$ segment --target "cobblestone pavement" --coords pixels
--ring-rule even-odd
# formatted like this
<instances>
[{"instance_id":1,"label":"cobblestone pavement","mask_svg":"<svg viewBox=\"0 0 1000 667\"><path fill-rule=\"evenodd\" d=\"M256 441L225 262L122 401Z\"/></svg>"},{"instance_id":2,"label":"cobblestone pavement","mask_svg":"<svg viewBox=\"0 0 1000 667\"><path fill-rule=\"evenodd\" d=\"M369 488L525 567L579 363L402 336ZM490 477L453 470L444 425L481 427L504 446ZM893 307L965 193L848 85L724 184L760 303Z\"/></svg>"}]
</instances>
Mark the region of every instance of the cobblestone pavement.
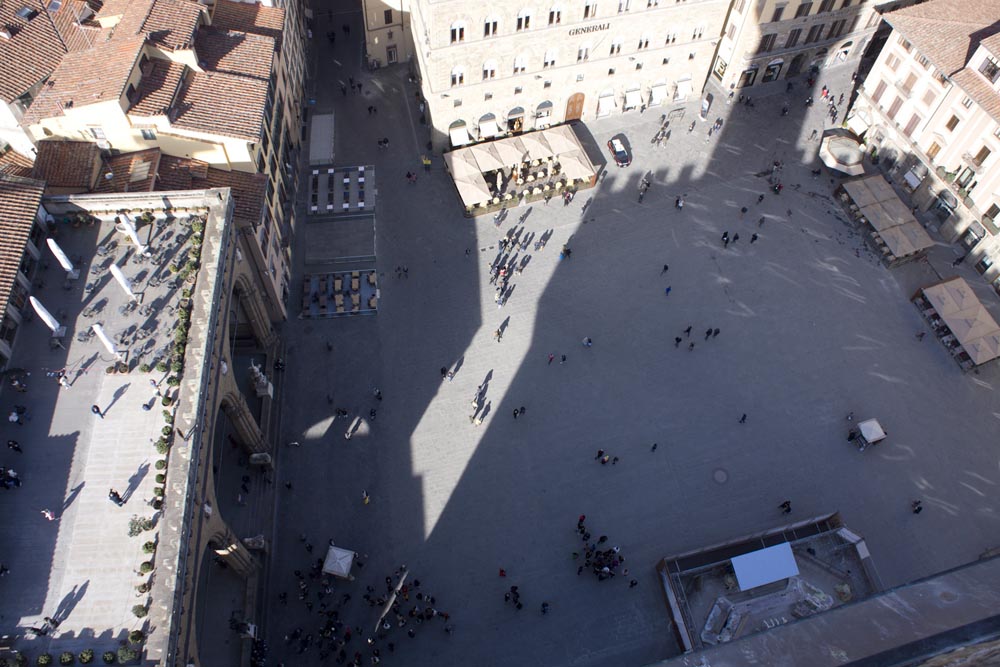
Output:
<instances>
[{"instance_id":1,"label":"cobblestone pavement","mask_svg":"<svg viewBox=\"0 0 1000 667\"><path fill-rule=\"evenodd\" d=\"M996 458L990 449L997 367L963 375L942 346L914 335L925 328L908 297L920 286L949 275L956 249L940 244L927 260L889 271L879 264L833 206L831 173L811 178L817 144L806 139L821 124L822 108L805 108L801 81L789 97L794 111L783 118L784 84L758 94L754 110L717 103L709 116L726 118L724 129L706 142L707 123L687 133L697 105L691 101L664 149L650 145L661 110L608 118L578 128L604 162L608 137L624 131L636 155L630 168L616 169L570 204L533 205L524 226L527 233L553 232L545 249L534 252L505 306L497 308L487 273L500 237L528 208L515 209L499 230L489 217L467 221L439 161L412 186L403 175L419 169L423 142L404 71L360 72L350 59L321 52L322 77L364 80L364 95L342 98L337 88L317 95L318 112L331 104L337 115L337 164L375 164L381 176L376 210L381 297L377 316L323 321L289 320L284 438L303 443L280 452L279 483L293 482L280 501L274 568L270 571L268 632L276 662L319 665L316 647L299 656L280 639L297 626L316 634L320 619L297 599L294 569L307 570L318 554L306 552L300 534L321 550L329 539L360 552L365 567L328 597L347 621L367 634L378 616L360 597L404 562L456 627L449 637L438 620L418 627L414 640L395 629L396 657L382 647L383 660L408 665L641 665L677 652L653 568L659 557L780 525L779 502L792 500L792 521L840 510L847 525L867 538L884 585L892 586L969 561L991 546L997 523ZM632 575L603 582L576 575L577 515L621 549ZM861 454L845 440L851 412L879 418L890 434L886 443ZM366 417L376 407L376 420L345 441L346 420L331 417L333 406ZM470 423L471 400L484 381L489 413L480 427ZM761 176L775 160L783 161L783 194L774 196ZM845 92L850 71L833 69L818 83ZM502 599L509 585L518 585L526 607L518 613ZM994 312L997 300L977 276L965 276ZM652 188L638 204L638 181L649 171ZM621 459L614 465L594 461L598 448ZM361 30L357 14L332 18L334 28L345 20ZM916 518L908 506L917 497L927 510ZM388 153L375 150L381 136L392 139ZM557 259L563 243L574 250L570 260ZM455 369L454 381L442 381L438 370ZM722 232L740 240L723 248ZM348 48L340 32L335 50ZM347 653L363 649L355 637Z\"/></svg>"}]
</instances>

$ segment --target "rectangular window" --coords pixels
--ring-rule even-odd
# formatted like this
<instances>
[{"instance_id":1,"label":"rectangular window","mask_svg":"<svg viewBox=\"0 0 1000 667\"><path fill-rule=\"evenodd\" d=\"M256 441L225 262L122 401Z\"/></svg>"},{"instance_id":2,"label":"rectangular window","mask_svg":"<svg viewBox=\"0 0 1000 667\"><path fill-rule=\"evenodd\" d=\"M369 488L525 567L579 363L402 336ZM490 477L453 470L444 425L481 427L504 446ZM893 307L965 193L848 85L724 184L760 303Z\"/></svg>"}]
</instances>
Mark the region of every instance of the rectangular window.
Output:
<instances>
[{"instance_id":1,"label":"rectangular window","mask_svg":"<svg viewBox=\"0 0 1000 667\"><path fill-rule=\"evenodd\" d=\"M585 61L589 59L589 46L585 46L578 49L578 56L577 61L580 62Z\"/></svg>"},{"instance_id":2,"label":"rectangular window","mask_svg":"<svg viewBox=\"0 0 1000 667\"><path fill-rule=\"evenodd\" d=\"M928 89L925 93L922 99L923 104L928 107L931 107L936 100L936 93L932 90Z\"/></svg>"},{"instance_id":3,"label":"rectangular window","mask_svg":"<svg viewBox=\"0 0 1000 667\"><path fill-rule=\"evenodd\" d=\"M994 220L1000 215L1000 206L994 203L989 208L986 212L984 217Z\"/></svg>"},{"instance_id":4,"label":"rectangular window","mask_svg":"<svg viewBox=\"0 0 1000 667\"><path fill-rule=\"evenodd\" d=\"M146 129L142 129L141 132L142 138L145 140L156 140L156 136L155 131Z\"/></svg>"},{"instance_id":5,"label":"rectangular window","mask_svg":"<svg viewBox=\"0 0 1000 667\"><path fill-rule=\"evenodd\" d=\"M906 78L902 85L903 91L908 95L912 93L912 90L915 85L917 80L917 76L913 73L909 73Z\"/></svg>"},{"instance_id":6,"label":"rectangular window","mask_svg":"<svg viewBox=\"0 0 1000 667\"><path fill-rule=\"evenodd\" d=\"M483 80L486 80L495 78L495 69L491 66L487 67L484 67L483 72Z\"/></svg>"},{"instance_id":7,"label":"rectangular window","mask_svg":"<svg viewBox=\"0 0 1000 667\"><path fill-rule=\"evenodd\" d=\"M451 43L455 43L464 41L464 26L452 26L450 33L450 39Z\"/></svg>"},{"instance_id":8,"label":"rectangular window","mask_svg":"<svg viewBox=\"0 0 1000 667\"><path fill-rule=\"evenodd\" d=\"M925 70L930 68L930 60L923 55L919 55L918 59L917 57L918 62Z\"/></svg>"},{"instance_id":9,"label":"rectangular window","mask_svg":"<svg viewBox=\"0 0 1000 667\"><path fill-rule=\"evenodd\" d=\"M832 11L834 3L834 0L822 0L818 12L820 13Z\"/></svg>"},{"instance_id":10,"label":"rectangular window","mask_svg":"<svg viewBox=\"0 0 1000 667\"><path fill-rule=\"evenodd\" d=\"M460 71L453 71L451 75L451 86L453 87L464 84L464 72Z\"/></svg>"},{"instance_id":11,"label":"rectangular window","mask_svg":"<svg viewBox=\"0 0 1000 667\"><path fill-rule=\"evenodd\" d=\"M549 13L549 25L553 25L561 23L561 9L552 9Z\"/></svg>"},{"instance_id":12,"label":"rectangular window","mask_svg":"<svg viewBox=\"0 0 1000 667\"><path fill-rule=\"evenodd\" d=\"M901 97L897 96L887 111L887 115L890 119L894 120L897 114L903 103L903 99Z\"/></svg>"},{"instance_id":13,"label":"rectangular window","mask_svg":"<svg viewBox=\"0 0 1000 667\"><path fill-rule=\"evenodd\" d=\"M526 15L524 16L519 16L517 19L517 24L516 29L519 31L528 29L530 26L530 15Z\"/></svg>"},{"instance_id":14,"label":"rectangular window","mask_svg":"<svg viewBox=\"0 0 1000 667\"><path fill-rule=\"evenodd\" d=\"M665 65L663 66L669 65L670 60L669 57L666 57L662 59L661 65Z\"/></svg>"},{"instance_id":15,"label":"rectangular window","mask_svg":"<svg viewBox=\"0 0 1000 667\"><path fill-rule=\"evenodd\" d=\"M996 83L997 79L1000 78L1000 64L997 59L992 56L987 55L983 62L980 66L979 71L992 83Z\"/></svg>"},{"instance_id":16,"label":"rectangular window","mask_svg":"<svg viewBox=\"0 0 1000 667\"><path fill-rule=\"evenodd\" d=\"M649 43L649 42L648 38L644 37L639 40L639 42L637 48L637 50L642 50L648 47Z\"/></svg>"},{"instance_id":17,"label":"rectangular window","mask_svg":"<svg viewBox=\"0 0 1000 667\"><path fill-rule=\"evenodd\" d=\"M978 152L974 158L974 162L975 162L979 165L981 165L987 160L991 153L991 151L987 146L983 146Z\"/></svg>"},{"instance_id":18,"label":"rectangular window","mask_svg":"<svg viewBox=\"0 0 1000 667\"><path fill-rule=\"evenodd\" d=\"M384 11L384 25L388 25L392 24L392 9L388 9Z\"/></svg>"},{"instance_id":19,"label":"rectangular window","mask_svg":"<svg viewBox=\"0 0 1000 667\"><path fill-rule=\"evenodd\" d=\"M552 80L545 80L543 83L543 88L547 89L552 87Z\"/></svg>"},{"instance_id":20,"label":"rectangular window","mask_svg":"<svg viewBox=\"0 0 1000 667\"><path fill-rule=\"evenodd\" d=\"M677 37L675 32L672 32L667 34L665 40L665 44L671 44L676 42Z\"/></svg>"},{"instance_id":21,"label":"rectangular window","mask_svg":"<svg viewBox=\"0 0 1000 667\"><path fill-rule=\"evenodd\" d=\"M584 19L596 17L597 11L597 2L586 2L584 9Z\"/></svg>"},{"instance_id":22,"label":"rectangular window","mask_svg":"<svg viewBox=\"0 0 1000 667\"><path fill-rule=\"evenodd\" d=\"M911 52L912 47L911 43L907 40L901 35L898 38L898 42L907 53Z\"/></svg>"},{"instance_id":23,"label":"rectangular window","mask_svg":"<svg viewBox=\"0 0 1000 667\"><path fill-rule=\"evenodd\" d=\"M488 92L484 94L484 101L489 101L493 99L493 94L490 92Z\"/></svg>"},{"instance_id":24,"label":"rectangular window","mask_svg":"<svg viewBox=\"0 0 1000 667\"><path fill-rule=\"evenodd\" d=\"M106 135L102 127L90 127L89 130L95 139L101 141L106 141Z\"/></svg>"},{"instance_id":25,"label":"rectangular window","mask_svg":"<svg viewBox=\"0 0 1000 667\"><path fill-rule=\"evenodd\" d=\"M696 26L693 31L692 36L692 41L701 39L703 35L704 31L704 26ZM647 42L648 45L648 39Z\"/></svg>"},{"instance_id":26,"label":"rectangular window","mask_svg":"<svg viewBox=\"0 0 1000 667\"><path fill-rule=\"evenodd\" d=\"M785 48L792 48L796 46L800 38L801 34L801 29L794 29L790 31L790 32L786 41Z\"/></svg>"},{"instance_id":27,"label":"rectangular window","mask_svg":"<svg viewBox=\"0 0 1000 667\"><path fill-rule=\"evenodd\" d=\"M462 106L462 100L460 99L455 99L453 103L453 107L457 108Z\"/></svg>"},{"instance_id":28,"label":"rectangular window","mask_svg":"<svg viewBox=\"0 0 1000 667\"><path fill-rule=\"evenodd\" d=\"M643 67L643 63L641 62L637 62L635 68L637 71L642 69Z\"/></svg>"},{"instance_id":29,"label":"rectangular window","mask_svg":"<svg viewBox=\"0 0 1000 667\"><path fill-rule=\"evenodd\" d=\"M852 3L852 0L843 0L843 2L841 6L842 10L844 8L850 7Z\"/></svg>"},{"instance_id":30,"label":"rectangular window","mask_svg":"<svg viewBox=\"0 0 1000 667\"><path fill-rule=\"evenodd\" d=\"M497 35L498 24L497 20L489 20L484 23L484 37L492 37Z\"/></svg>"},{"instance_id":31,"label":"rectangular window","mask_svg":"<svg viewBox=\"0 0 1000 667\"><path fill-rule=\"evenodd\" d=\"M812 3L810 2L802 2L798 7L796 11L795 17L797 18L804 17L809 15L811 11Z\"/></svg>"},{"instance_id":32,"label":"rectangular window","mask_svg":"<svg viewBox=\"0 0 1000 667\"><path fill-rule=\"evenodd\" d=\"M516 74L523 73L526 69L525 65L525 61L522 59L516 59L513 66L513 73Z\"/></svg>"},{"instance_id":33,"label":"rectangular window","mask_svg":"<svg viewBox=\"0 0 1000 667\"><path fill-rule=\"evenodd\" d=\"M619 0L618 13L623 13L629 11L631 2L631 0Z\"/></svg>"},{"instance_id":34,"label":"rectangular window","mask_svg":"<svg viewBox=\"0 0 1000 667\"><path fill-rule=\"evenodd\" d=\"M827 37L827 39L832 39L840 36L843 32L844 27L847 21L842 19L833 22L830 27Z\"/></svg>"},{"instance_id":35,"label":"rectangular window","mask_svg":"<svg viewBox=\"0 0 1000 667\"><path fill-rule=\"evenodd\" d=\"M727 29L727 36L729 40L734 40L735 36L736 28L735 24L730 23Z\"/></svg>"},{"instance_id":36,"label":"rectangular window","mask_svg":"<svg viewBox=\"0 0 1000 667\"><path fill-rule=\"evenodd\" d=\"M545 54L545 58L543 62L543 67L546 68L554 66L556 61L555 58L555 54L550 52Z\"/></svg>"},{"instance_id":37,"label":"rectangular window","mask_svg":"<svg viewBox=\"0 0 1000 667\"><path fill-rule=\"evenodd\" d=\"M616 68L612 68L614 67L608 69L608 76L613 76L616 72Z\"/></svg>"},{"instance_id":38,"label":"rectangular window","mask_svg":"<svg viewBox=\"0 0 1000 667\"><path fill-rule=\"evenodd\" d=\"M993 136L998 138L999 140L1000 138L1000 126L999 126L994 130L993 135Z\"/></svg>"},{"instance_id":39,"label":"rectangular window","mask_svg":"<svg viewBox=\"0 0 1000 667\"><path fill-rule=\"evenodd\" d=\"M134 102L136 95L136 90L135 85L129 84L125 94L126 98L130 103Z\"/></svg>"},{"instance_id":40,"label":"rectangular window","mask_svg":"<svg viewBox=\"0 0 1000 667\"><path fill-rule=\"evenodd\" d=\"M653 8L658 6L659 4L659 0L647 0L647 8Z\"/></svg>"},{"instance_id":41,"label":"rectangular window","mask_svg":"<svg viewBox=\"0 0 1000 667\"><path fill-rule=\"evenodd\" d=\"M933 142L930 147L926 151L929 158L933 160L941 150L941 146L937 143Z\"/></svg>"},{"instance_id":42,"label":"rectangular window","mask_svg":"<svg viewBox=\"0 0 1000 667\"><path fill-rule=\"evenodd\" d=\"M964 108L969 109L973 106L973 101L971 97L965 96L962 101L961 103Z\"/></svg>"},{"instance_id":43,"label":"rectangular window","mask_svg":"<svg viewBox=\"0 0 1000 667\"><path fill-rule=\"evenodd\" d=\"M806 44L814 42L819 40L821 34L824 26L823 24L819 24L811 27L804 41Z\"/></svg>"},{"instance_id":44,"label":"rectangular window","mask_svg":"<svg viewBox=\"0 0 1000 667\"><path fill-rule=\"evenodd\" d=\"M621 48L621 42L612 42L610 46L610 51L609 55L619 55Z\"/></svg>"},{"instance_id":45,"label":"rectangular window","mask_svg":"<svg viewBox=\"0 0 1000 667\"><path fill-rule=\"evenodd\" d=\"M777 35L773 33L764 35L761 39L758 49L758 53L768 52L773 49L774 45Z\"/></svg>"},{"instance_id":46,"label":"rectangular window","mask_svg":"<svg viewBox=\"0 0 1000 667\"><path fill-rule=\"evenodd\" d=\"M785 9L787 5L777 5L774 10L771 18L771 22L777 22L782 20L782 16Z\"/></svg>"},{"instance_id":47,"label":"rectangular window","mask_svg":"<svg viewBox=\"0 0 1000 667\"><path fill-rule=\"evenodd\" d=\"M907 123L903 130L903 132L907 137L911 137L913 133L922 119L916 114L913 114L909 121Z\"/></svg>"},{"instance_id":48,"label":"rectangular window","mask_svg":"<svg viewBox=\"0 0 1000 667\"><path fill-rule=\"evenodd\" d=\"M746 0L739 0L736 7L736 12L738 13L742 13L745 7L745 4Z\"/></svg>"},{"instance_id":49,"label":"rectangular window","mask_svg":"<svg viewBox=\"0 0 1000 667\"><path fill-rule=\"evenodd\" d=\"M946 128L950 131L954 131L959 124L960 120L957 116L953 115L946 124Z\"/></svg>"},{"instance_id":50,"label":"rectangular window","mask_svg":"<svg viewBox=\"0 0 1000 667\"><path fill-rule=\"evenodd\" d=\"M519 86L517 86L516 88L515 86L514 93L516 95L521 94L523 91L523 87Z\"/></svg>"}]
</instances>

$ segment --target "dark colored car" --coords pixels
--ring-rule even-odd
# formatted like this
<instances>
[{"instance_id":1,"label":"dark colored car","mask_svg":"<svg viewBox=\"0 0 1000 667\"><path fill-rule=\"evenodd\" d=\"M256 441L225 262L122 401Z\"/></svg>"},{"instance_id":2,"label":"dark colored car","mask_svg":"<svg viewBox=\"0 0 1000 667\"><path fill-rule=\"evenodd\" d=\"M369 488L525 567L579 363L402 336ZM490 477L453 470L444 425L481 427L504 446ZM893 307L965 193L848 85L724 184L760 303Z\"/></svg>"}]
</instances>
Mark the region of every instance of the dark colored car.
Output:
<instances>
[{"instance_id":1,"label":"dark colored car","mask_svg":"<svg viewBox=\"0 0 1000 667\"><path fill-rule=\"evenodd\" d=\"M608 147L618 167L626 167L630 165L632 158L623 140L617 137L615 137L608 141Z\"/></svg>"}]
</instances>

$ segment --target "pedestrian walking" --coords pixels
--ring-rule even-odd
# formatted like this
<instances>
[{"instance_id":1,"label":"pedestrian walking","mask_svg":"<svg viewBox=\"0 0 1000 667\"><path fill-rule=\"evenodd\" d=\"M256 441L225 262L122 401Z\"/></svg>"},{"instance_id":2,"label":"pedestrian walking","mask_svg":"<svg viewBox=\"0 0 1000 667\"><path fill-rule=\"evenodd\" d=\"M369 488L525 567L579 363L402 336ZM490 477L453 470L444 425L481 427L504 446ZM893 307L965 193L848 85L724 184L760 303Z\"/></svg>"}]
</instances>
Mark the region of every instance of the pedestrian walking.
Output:
<instances>
[{"instance_id":1,"label":"pedestrian walking","mask_svg":"<svg viewBox=\"0 0 1000 667\"><path fill-rule=\"evenodd\" d=\"M46 520L51 521L55 521L56 517L52 511L48 509L44 509L40 512Z\"/></svg>"},{"instance_id":2,"label":"pedestrian walking","mask_svg":"<svg viewBox=\"0 0 1000 667\"><path fill-rule=\"evenodd\" d=\"M516 409L513 409L513 418L516 420L520 414L518 409L514 408Z\"/></svg>"},{"instance_id":3,"label":"pedestrian walking","mask_svg":"<svg viewBox=\"0 0 1000 667\"><path fill-rule=\"evenodd\" d=\"M102 419L105 417L101 409L98 405L95 404L91 406L91 412L95 415Z\"/></svg>"},{"instance_id":4,"label":"pedestrian walking","mask_svg":"<svg viewBox=\"0 0 1000 667\"><path fill-rule=\"evenodd\" d=\"M378 401L382 401L383 397L381 391L377 388L376 387L373 391L374 398L375 397Z\"/></svg>"},{"instance_id":5,"label":"pedestrian walking","mask_svg":"<svg viewBox=\"0 0 1000 667\"><path fill-rule=\"evenodd\" d=\"M695 344L694 342L690 342L688 347L689 351L693 351L694 347L695 349Z\"/></svg>"},{"instance_id":6,"label":"pedestrian walking","mask_svg":"<svg viewBox=\"0 0 1000 667\"><path fill-rule=\"evenodd\" d=\"M744 412L739 420L740 425L741 424L745 424L747 419L747 414L745 413Z\"/></svg>"},{"instance_id":7,"label":"pedestrian walking","mask_svg":"<svg viewBox=\"0 0 1000 667\"><path fill-rule=\"evenodd\" d=\"M684 331L686 337L690 338L691 329L692 331L692 327L690 324Z\"/></svg>"},{"instance_id":8,"label":"pedestrian walking","mask_svg":"<svg viewBox=\"0 0 1000 667\"><path fill-rule=\"evenodd\" d=\"M678 348L680 343L682 342L682 338L680 337L675 337L675 348Z\"/></svg>"},{"instance_id":9,"label":"pedestrian walking","mask_svg":"<svg viewBox=\"0 0 1000 667\"><path fill-rule=\"evenodd\" d=\"M791 511L791 504L789 500L784 500L779 506L783 514L789 514Z\"/></svg>"},{"instance_id":10,"label":"pedestrian walking","mask_svg":"<svg viewBox=\"0 0 1000 667\"><path fill-rule=\"evenodd\" d=\"M549 603L544 601L541 605L541 613L544 615L548 613L549 607Z\"/></svg>"},{"instance_id":11,"label":"pedestrian walking","mask_svg":"<svg viewBox=\"0 0 1000 667\"><path fill-rule=\"evenodd\" d=\"M631 579L629 583L629 587L630 589L636 587L638 584L637 580L633 579Z\"/></svg>"},{"instance_id":12,"label":"pedestrian walking","mask_svg":"<svg viewBox=\"0 0 1000 667\"><path fill-rule=\"evenodd\" d=\"M596 457L595 455L595 460L597 460L603 457L605 453L606 452L602 449L598 449Z\"/></svg>"},{"instance_id":13,"label":"pedestrian walking","mask_svg":"<svg viewBox=\"0 0 1000 667\"><path fill-rule=\"evenodd\" d=\"M7 447L12 450L18 453L23 453L22 449L17 441L10 439L7 443Z\"/></svg>"},{"instance_id":14,"label":"pedestrian walking","mask_svg":"<svg viewBox=\"0 0 1000 667\"><path fill-rule=\"evenodd\" d=\"M664 264L660 275L662 275L668 271L669 270L669 266L666 264Z\"/></svg>"},{"instance_id":15,"label":"pedestrian walking","mask_svg":"<svg viewBox=\"0 0 1000 667\"><path fill-rule=\"evenodd\" d=\"M655 452L657 450L658 444L659 443L653 443L651 447L651 452Z\"/></svg>"},{"instance_id":16,"label":"pedestrian walking","mask_svg":"<svg viewBox=\"0 0 1000 667\"><path fill-rule=\"evenodd\" d=\"M718 336L720 332L720 330L719 328L715 328L713 331L712 336L714 338Z\"/></svg>"},{"instance_id":17,"label":"pedestrian walking","mask_svg":"<svg viewBox=\"0 0 1000 667\"><path fill-rule=\"evenodd\" d=\"M551 353L548 356L548 365L551 365L555 357L555 355Z\"/></svg>"},{"instance_id":18,"label":"pedestrian walking","mask_svg":"<svg viewBox=\"0 0 1000 667\"><path fill-rule=\"evenodd\" d=\"M711 336L713 330L711 329L713 328L710 328L706 330L705 337L706 342Z\"/></svg>"},{"instance_id":19,"label":"pedestrian walking","mask_svg":"<svg viewBox=\"0 0 1000 667\"><path fill-rule=\"evenodd\" d=\"M561 365L566 363L567 359L567 355L563 354L561 357L560 363Z\"/></svg>"},{"instance_id":20,"label":"pedestrian walking","mask_svg":"<svg viewBox=\"0 0 1000 667\"><path fill-rule=\"evenodd\" d=\"M758 197L757 202L758 205L762 203L765 197L765 195L764 194L760 194Z\"/></svg>"},{"instance_id":21,"label":"pedestrian walking","mask_svg":"<svg viewBox=\"0 0 1000 667\"><path fill-rule=\"evenodd\" d=\"M504 568L499 568L498 576L504 578L502 577L506 577L506 572Z\"/></svg>"},{"instance_id":22,"label":"pedestrian walking","mask_svg":"<svg viewBox=\"0 0 1000 667\"><path fill-rule=\"evenodd\" d=\"M493 337L498 343L501 341L503 333L500 329L495 330Z\"/></svg>"},{"instance_id":23,"label":"pedestrian walking","mask_svg":"<svg viewBox=\"0 0 1000 667\"><path fill-rule=\"evenodd\" d=\"M739 220L743 220L748 210L748 208L744 206L745 207L742 207L740 211L740 215Z\"/></svg>"},{"instance_id":24,"label":"pedestrian walking","mask_svg":"<svg viewBox=\"0 0 1000 667\"><path fill-rule=\"evenodd\" d=\"M728 231L727 231L722 234L721 239L721 240L725 247L727 247L729 242L729 235Z\"/></svg>"},{"instance_id":25,"label":"pedestrian walking","mask_svg":"<svg viewBox=\"0 0 1000 667\"><path fill-rule=\"evenodd\" d=\"M673 287L669 286L665 288L665 295L669 295Z\"/></svg>"},{"instance_id":26,"label":"pedestrian walking","mask_svg":"<svg viewBox=\"0 0 1000 667\"><path fill-rule=\"evenodd\" d=\"M735 245L736 240L737 242L739 238L739 235L737 231L733 236L732 241Z\"/></svg>"},{"instance_id":27,"label":"pedestrian walking","mask_svg":"<svg viewBox=\"0 0 1000 667\"><path fill-rule=\"evenodd\" d=\"M761 216L758 221L758 226L759 228L762 227L765 221L765 216Z\"/></svg>"},{"instance_id":28,"label":"pedestrian walking","mask_svg":"<svg viewBox=\"0 0 1000 667\"><path fill-rule=\"evenodd\" d=\"M346 86L342 83L341 82L340 86L343 96L347 97L347 86Z\"/></svg>"},{"instance_id":29,"label":"pedestrian walking","mask_svg":"<svg viewBox=\"0 0 1000 667\"><path fill-rule=\"evenodd\" d=\"M366 490L362 490L362 496L363 504L367 506L370 502L370 497Z\"/></svg>"},{"instance_id":30,"label":"pedestrian walking","mask_svg":"<svg viewBox=\"0 0 1000 667\"><path fill-rule=\"evenodd\" d=\"M446 367L442 367L440 370L441 377L442 381L448 376L448 370Z\"/></svg>"},{"instance_id":31,"label":"pedestrian walking","mask_svg":"<svg viewBox=\"0 0 1000 667\"><path fill-rule=\"evenodd\" d=\"M518 409L519 414L524 417L526 410L527 409L523 406L522 406Z\"/></svg>"},{"instance_id":32,"label":"pedestrian walking","mask_svg":"<svg viewBox=\"0 0 1000 667\"><path fill-rule=\"evenodd\" d=\"M109 500L120 507L125 503L122 497L114 488L110 489L108 494Z\"/></svg>"},{"instance_id":33,"label":"pedestrian walking","mask_svg":"<svg viewBox=\"0 0 1000 667\"><path fill-rule=\"evenodd\" d=\"M583 346L587 348L588 348L592 347L592 339L589 337L585 337L582 341Z\"/></svg>"},{"instance_id":34,"label":"pedestrian walking","mask_svg":"<svg viewBox=\"0 0 1000 667\"><path fill-rule=\"evenodd\" d=\"M911 504L911 509L913 514L919 514L922 510L922 502L919 500L914 500Z\"/></svg>"},{"instance_id":35,"label":"pedestrian walking","mask_svg":"<svg viewBox=\"0 0 1000 667\"><path fill-rule=\"evenodd\" d=\"M758 241L759 236L757 233L753 233L751 237L750 242L752 244L756 242L757 239Z\"/></svg>"}]
</instances>

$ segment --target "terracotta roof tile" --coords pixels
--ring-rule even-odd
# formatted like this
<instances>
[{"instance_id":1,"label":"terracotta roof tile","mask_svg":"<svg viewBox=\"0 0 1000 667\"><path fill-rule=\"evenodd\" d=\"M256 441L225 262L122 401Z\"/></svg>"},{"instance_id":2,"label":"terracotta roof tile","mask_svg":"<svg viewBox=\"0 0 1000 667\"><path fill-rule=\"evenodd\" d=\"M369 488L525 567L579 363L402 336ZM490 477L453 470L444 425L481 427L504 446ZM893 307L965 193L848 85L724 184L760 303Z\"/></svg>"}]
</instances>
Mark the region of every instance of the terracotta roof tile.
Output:
<instances>
[{"instance_id":1,"label":"terracotta roof tile","mask_svg":"<svg viewBox=\"0 0 1000 667\"><path fill-rule=\"evenodd\" d=\"M20 0L13 2L8 0L0 3L0 24L11 34L10 38L0 39L0 96L9 103L46 78L56 69L65 53L89 47L88 31L74 22L72 12L82 9L77 3L63 6L53 15L40 0ZM24 6L37 13L29 21L16 14Z\"/></svg>"},{"instance_id":2,"label":"terracotta roof tile","mask_svg":"<svg viewBox=\"0 0 1000 667\"><path fill-rule=\"evenodd\" d=\"M78 192L87 192L93 188L99 173L101 162L100 150L95 143L84 141L70 141L50 139L41 141L36 145L37 152L33 172L33 177L45 182L48 188L71 190Z\"/></svg>"},{"instance_id":3,"label":"terracotta roof tile","mask_svg":"<svg viewBox=\"0 0 1000 667\"><path fill-rule=\"evenodd\" d=\"M258 3L238 2L227 0L217 0L212 18L212 25L222 30L237 31L272 37L275 41L275 48L280 51L285 14L284 8L268 7Z\"/></svg>"},{"instance_id":4,"label":"terracotta roof tile","mask_svg":"<svg viewBox=\"0 0 1000 667\"><path fill-rule=\"evenodd\" d=\"M82 106L98 102L119 99L123 93L128 78L142 50L145 41L143 37L134 37L130 39L108 41L86 50L66 55L25 115L23 124L30 125L44 118L62 115L64 109L67 105Z\"/></svg>"},{"instance_id":5,"label":"terracotta roof tile","mask_svg":"<svg viewBox=\"0 0 1000 667\"><path fill-rule=\"evenodd\" d=\"M952 75L952 81L968 95L987 113L1000 124L1000 94L977 72L966 68Z\"/></svg>"},{"instance_id":6,"label":"terracotta roof tile","mask_svg":"<svg viewBox=\"0 0 1000 667\"><path fill-rule=\"evenodd\" d=\"M203 15L201 7L198 3L187 0L155 0L151 9L141 28L141 32L148 35L151 42L175 49L188 48L193 42Z\"/></svg>"},{"instance_id":7,"label":"terracotta roof tile","mask_svg":"<svg viewBox=\"0 0 1000 667\"><path fill-rule=\"evenodd\" d=\"M5 312L21 261L44 190L44 183L35 180L0 174L0 312Z\"/></svg>"},{"instance_id":8,"label":"terracotta roof tile","mask_svg":"<svg viewBox=\"0 0 1000 667\"><path fill-rule=\"evenodd\" d=\"M949 76L964 67L982 40L1000 32L1000 3L995 0L930 0L926 2L883 14L886 20L938 68Z\"/></svg>"},{"instance_id":9,"label":"terracotta roof tile","mask_svg":"<svg viewBox=\"0 0 1000 667\"><path fill-rule=\"evenodd\" d=\"M156 189L165 191L231 187L234 199L234 217L255 226L260 220L265 198L266 176L244 172L222 170L209 167L207 163L198 160L162 155L160 162Z\"/></svg>"},{"instance_id":10,"label":"terracotta roof tile","mask_svg":"<svg viewBox=\"0 0 1000 667\"><path fill-rule=\"evenodd\" d=\"M176 96L182 82L183 75L187 68L185 65L162 59L152 59L148 65L143 68L147 70L142 76L135 100L129 110L129 114L140 116L166 115Z\"/></svg>"},{"instance_id":11,"label":"terracotta roof tile","mask_svg":"<svg viewBox=\"0 0 1000 667\"><path fill-rule=\"evenodd\" d=\"M6 151L0 155L0 174L4 174L26 178L30 178L33 170L33 161L28 157L16 151L12 148L8 147Z\"/></svg>"},{"instance_id":12,"label":"terracotta roof tile","mask_svg":"<svg viewBox=\"0 0 1000 667\"><path fill-rule=\"evenodd\" d=\"M166 155L162 155L160 161L157 177L157 188L161 190L181 190L198 189L193 183L196 178L205 178L208 168L208 163L197 160Z\"/></svg>"},{"instance_id":13,"label":"terracotta roof tile","mask_svg":"<svg viewBox=\"0 0 1000 667\"><path fill-rule=\"evenodd\" d=\"M150 192L155 189L155 180L161 157L160 148L152 148L145 150L122 154L105 159L102 172L112 174L112 178L99 177L97 184L93 191L99 193Z\"/></svg>"},{"instance_id":14,"label":"terracotta roof tile","mask_svg":"<svg viewBox=\"0 0 1000 667\"><path fill-rule=\"evenodd\" d=\"M266 102L268 84L267 80L218 72L195 73L189 76L185 85L175 102L171 115L172 126L202 133L233 137L251 142L259 141Z\"/></svg>"},{"instance_id":15,"label":"terracotta roof tile","mask_svg":"<svg viewBox=\"0 0 1000 667\"><path fill-rule=\"evenodd\" d=\"M199 32L196 42L196 51L200 62L204 64L204 69L216 72L220 72L261 79L267 81L271 75L273 58L274 42L273 38L241 32L204 29Z\"/></svg>"}]
</instances>

